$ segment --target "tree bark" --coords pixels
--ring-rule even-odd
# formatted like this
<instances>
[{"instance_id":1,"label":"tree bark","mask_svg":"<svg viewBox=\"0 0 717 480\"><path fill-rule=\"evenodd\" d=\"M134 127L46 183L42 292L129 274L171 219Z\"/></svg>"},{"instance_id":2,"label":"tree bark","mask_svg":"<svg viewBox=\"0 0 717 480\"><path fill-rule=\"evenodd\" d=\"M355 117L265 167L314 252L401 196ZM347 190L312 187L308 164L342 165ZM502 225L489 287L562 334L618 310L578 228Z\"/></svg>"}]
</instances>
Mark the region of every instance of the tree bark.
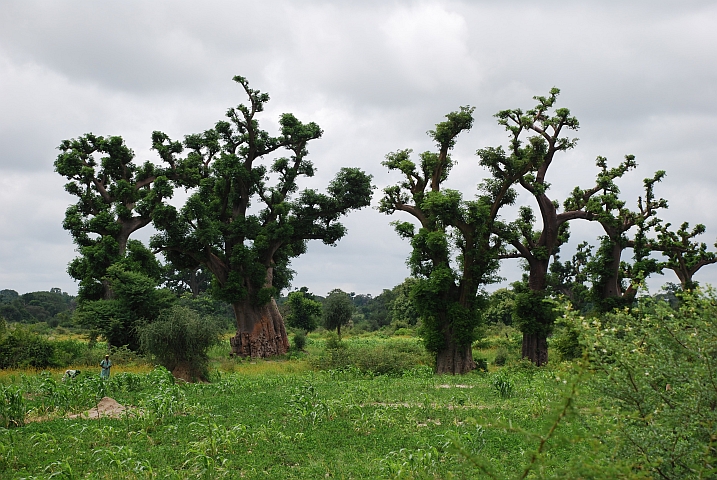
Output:
<instances>
[{"instance_id":1,"label":"tree bark","mask_svg":"<svg viewBox=\"0 0 717 480\"><path fill-rule=\"evenodd\" d=\"M540 334L523 334L522 347L522 357L530 360L537 366L542 366L548 362L548 351L547 340L545 336Z\"/></svg>"},{"instance_id":2,"label":"tree bark","mask_svg":"<svg viewBox=\"0 0 717 480\"><path fill-rule=\"evenodd\" d=\"M544 334L536 333L529 334L523 333L521 357L527 358L537 366L542 366L548 362L548 353L547 338ZM532 292L544 292L547 286L547 278L548 264L549 260L536 260L530 263L529 286Z\"/></svg>"},{"instance_id":3,"label":"tree bark","mask_svg":"<svg viewBox=\"0 0 717 480\"><path fill-rule=\"evenodd\" d=\"M603 289L602 295L604 299L615 297L621 297L623 293L621 287L619 277L621 254L624 248L619 244L619 240L612 240L613 246L612 244L611 261L609 267L610 274L606 279Z\"/></svg>"},{"instance_id":4,"label":"tree bark","mask_svg":"<svg viewBox=\"0 0 717 480\"><path fill-rule=\"evenodd\" d=\"M243 357L262 358L284 354L288 351L289 345L283 319L273 298L269 303L259 306L252 305L248 302L234 303L233 307L237 321L237 335L230 339L231 351L234 355Z\"/></svg>"},{"instance_id":5,"label":"tree bark","mask_svg":"<svg viewBox=\"0 0 717 480\"><path fill-rule=\"evenodd\" d=\"M436 364L436 374L449 374L454 375L467 373L475 369L476 365L473 359L471 345L461 346L457 344L452 331L448 331L445 336L445 348L437 353Z\"/></svg>"}]
</instances>

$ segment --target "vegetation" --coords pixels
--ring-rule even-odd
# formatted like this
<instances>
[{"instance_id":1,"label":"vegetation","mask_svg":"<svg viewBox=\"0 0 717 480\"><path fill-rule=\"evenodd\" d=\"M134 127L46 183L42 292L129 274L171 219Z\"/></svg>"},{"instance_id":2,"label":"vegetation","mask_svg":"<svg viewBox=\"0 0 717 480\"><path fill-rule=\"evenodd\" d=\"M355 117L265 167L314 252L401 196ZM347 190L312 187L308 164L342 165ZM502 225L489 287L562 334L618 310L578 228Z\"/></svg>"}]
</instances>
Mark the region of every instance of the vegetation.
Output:
<instances>
[{"instance_id":1,"label":"vegetation","mask_svg":"<svg viewBox=\"0 0 717 480\"><path fill-rule=\"evenodd\" d=\"M479 288L495 280L502 240L492 235L500 207L514 202L515 194L511 186L532 167L529 158L504 155L502 149L488 149L479 151L480 163L494 173L494 178L482 183L477 200L465 201L460 192L443 188L454 162L448 153L454 148L458 134L471 128L473 123L472 108L463 106L460 111L452 112L428 134L437 144L438 152L423 152L418 163L410 159L411 150L401 150L387 155L383 165L405 177L400 183L386 188L379 207L383 213L392 214L398 211L410 214L419 224L418 232L414 223L398 221L393 223L399 235L411 241L412 253L409 259L409 266L416 281L411 290L411 299L423 322L422 335L427 348L436 354L436 372L441 373L466 373L476 368L471 349L480 321L481 298L477 295Z\"/></svg>"},{"instance_id":2,"label":"vegetation","mask_svg":"<svg viewBox=\"0 0 717 480\"><path fill-rule=\"evenodd\" d=\"M350 297L344 292L339 289L336 289L330 292L324 303L323 310L323 324L326 329L331 330L336 329L339 340L341 337L341 326L347 325L352 317L354 307Z\"/></svg>"},{"instance_id":3,"label":"vegetation","mask_svg":"<svg viewBox=\"0 0 717 480\"><path fill-rule=\"evenodd\" d=\"M207 352L209 348L220 343L220 331L219 326L186 307L175 306L162 312L155 321L139 328L140 343L143 351L152 355L178 378L182 378L187 381L193 381L197 379L205 380L208 376L207 366L208 362Z\"/></svg>"},{"instance_id":4,"label":"vegetation","mask_svg":"<svg viewBox=\"0 0 717 480\"><path fill-rule=\"evenodd\" d=\"M17 372L0 376L0 474L5 478L96 475L113 478L217 478L250 477L315 478L319 476L375 478L711 478L715 473L717 418L713 406L717 393L713 381L716 339L717 297L711 293L681 294L677 310L661 300L642 299L632 313L620 312L587 319L565 308L556 335L569 323L576 334L562 343L577 348L581 357L560 363L553 360L541 368L520 359L521 339L511 327L494 324L474 358L495 356L499 348L507 349L510 359L502 366L460 377L436 376L429 365L433 360L418 340L377 334L339 337L312 333L307 340L307 357L270 362L210 357L210 383L178 383L162 366L148 373L130 373L121 361L107 382L90 372L62 383L58 373ZM130 408L116 417L107 416L97 420L67 416L94 409L105 395Z\"/></svg>"},{"instance_id":5,"label":"vegetation","mask_svg":"<svg viewBox=\"0 0 717 480\"><path fill-rule=\"evenodd\" d=\"M71 315L76 306L75 298L57 288L53 288L46 292L39 291L27 293L20 295L16 291L8 289L0 290L0 315L10 322L29 323L45 322L54 327L61 325L66 327L71 325Z\"/></svg>"},{"instance_id":6,"label":"vegetation","mask_svg":"<svg viewBox=\"0 0 717 480\"><path fill-rule=\"evenodd\" d=\"M303 287L299 290L289 293L286 305L289 309L289 313L285 315L286 322L289 327L296 328L308 332L315 330L319 325L318 321L322 314L322 304L314 299L315 297L309 293L307 287Z\"/></svg>"},{"instance_id":7,"label":"vegetation","mask_svg":"<svg viewBox=\"0 0 717 480\"><path fill-rule=\"evenodd\" d=\"M279 120L279 135L274 137L259 127L258 118L269 98L267 94L251 88L245 78L238 76L233 78L246 94L249 103L228 110L226 119L203 133L186 136L183 143L171 141L164 133L154 132L154 147L168 164L180 163L177 156L185 149L189 152L183 162L198 167L193 192L180 210L165 205L154 214L154 223L160 233L151 239L153 248L163 251L168 262L178 269L193 269L203 264L214 276L212 295L233 305L237 323L237 333L231 344L233 353L240 356L264 357L286 353L289 346L284 324L274 298L289 285L292 274L289 265L291 259L306 252L306 241L314 239L332 245L345 235L346 229L338 220L350 211L369 205L372 192L371 177L357 168L342 168L323 194L309 188L299 192L299 178L314 176L314 165L308 158L307 143L321 137L323 131L313 122L304 124L291 114L283 114ZM265 157L283 149L288 156L275 159L271 165L264 164ZM252 203L261 206L256 211L248 209ZM269 185L270 175L278 179L274 185Z\"/></svg>"}]
</instances>

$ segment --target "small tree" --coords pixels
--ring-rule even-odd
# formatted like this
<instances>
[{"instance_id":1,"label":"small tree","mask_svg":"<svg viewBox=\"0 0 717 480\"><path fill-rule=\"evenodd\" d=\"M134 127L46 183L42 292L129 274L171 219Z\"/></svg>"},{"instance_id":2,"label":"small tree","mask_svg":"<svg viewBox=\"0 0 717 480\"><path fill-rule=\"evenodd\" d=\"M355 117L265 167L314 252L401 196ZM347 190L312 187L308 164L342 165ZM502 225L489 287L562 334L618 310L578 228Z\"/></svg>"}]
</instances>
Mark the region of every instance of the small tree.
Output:
<instances>
[{"instance_id":1,"label":"small tree","mask_svg":"<svg viewBox=\"0 0 717 480\"><path fill-rule=\"evenodd\" d=\"M351 320L354 309L353 303L350 297L346 293L339 289L335 289L330 292L324 303L323 310L323 322L325 327L329 330L337 329L337 333L340 339L340 329L342 325L346 325Z\"/></svg>"},{"instance_id":2,"label":"small tree","mask_svg":"<svg viewBox=\"0 0 717 480\"><path fill-rule=\"evenodd\" d=\"M309 293L307 287L302 287L300 290L292 292L288 295L287 303L290 309L290 313L286 317L286 321L288 326L309 332L315 330L318 326L318 319L322 313L322 308L321 303L313 299L313 295Z\"/></svg>"},{"instance_id":3,"label":"small tree","mask_svg":"<svg viewBox=\"0 0 717 480\"><path fill-rule=\"evenodd\" d=\"M220 342L220 329L216 323L200 316L195 312L185 307L176 306L164 311L154 322L139 328L139 336L142 349L146 352L155 355L160 363L172 372L176 377L189 381L200 379L206 379L208 359L207 352L210 347Z\"/></svg>"},{"instance_id":4,"label":"small tree","mask_svg":"<svg viewBox=\"0 0 717 480\"><path fill-rule=\"evenodd\" d=\"M652 249L661 251L668 259L663 266L667 268L673 270L679 279L683 290L692 290L698 285L692 278L701 267L711 264L717 263L717 254L708 251L706 243L693 240L696 236L705 232L704 224L698 224L690 232L689 223L684 222L676 233L670 230L670 223L657 227L658 237L657 245L652 245Z\"/></svg>"}]
</instances>

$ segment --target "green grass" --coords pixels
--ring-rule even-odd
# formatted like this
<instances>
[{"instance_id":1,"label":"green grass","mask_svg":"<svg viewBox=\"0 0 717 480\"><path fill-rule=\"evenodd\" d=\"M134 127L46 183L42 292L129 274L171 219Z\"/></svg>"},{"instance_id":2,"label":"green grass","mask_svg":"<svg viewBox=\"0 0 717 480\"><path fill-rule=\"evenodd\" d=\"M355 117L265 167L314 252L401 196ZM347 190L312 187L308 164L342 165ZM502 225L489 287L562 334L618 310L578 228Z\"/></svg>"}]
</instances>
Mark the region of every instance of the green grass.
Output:
<instances>
[{"instance_id":1,"label":"green grass","mask_svg":"<svg viewBox=\"0 0 717 480\"><path fill-rule=\"evenodd\" d=\"M0 383L22 391L28 413L23 427L0 430L0 478L457 478L485 478L486 468L498 478L519 478L542 442L539 436L557 425L526 478L563 477L579 467L611 468L610 430L612 421L595 408L600 397L585 384L578 394L569 394L575 367L571 362L538 369L515 362L501 369L489 363L489 372L476 372L462 376L435 376L427 365L395 370L386 376L362 367L373 350L381 358L396 348L424 360L417 338L362 335L343 339L356 364L316 372L317 359L326 354L324 336L311 334L304 352L294 352L278 360L229 359L227 342L210 350L210 384L175 383L168 372L129 359L117 363L108 382L102 382L91 368L71 382L60 382L62 370L0 372ZM136 409L121 418L84 419L67 417L91 408L105 395ZM474 352L491 361L501 337L496 336ZM568 416L556 421L568 394L571 403Z\"/></svg>"},{"instance_id":2,"label":"green grass","mask_svg":"<svg viewBox=\"0 0 717 480\"><path fill-rule=\"evenodd\" d=\"M135 415L117 419L85 420L64 418L64 413L88 409L99 395L97 383L87 382L69 398L58 391L66 385L48 387L47 377L24 377L19 383L24 389L30 413L26 427L0 431L4 459L0 465L3 478L85 478L195 478L199 476L241 478L402 478L475 478L479 471L462 457L451 452L449 441L453 435L470 452L489 460L500 474L516 472L537 443L532 439L504 428L544 431L552 424L551 405L559 405L562 390L552 371L544 370L531 377L513 373L514 394L504 399L493 388L491 375L472 374L461 377L440 377L424 374L412 378L368 377L347 372L261 373L257 371L216 375L213 383L181 385L158 381L162 373L116 375L103 392L121 403L140 407ZM559 443L549 451L556 463L548 469L557 471L579 456L594 456L589 443ZM590 420L587 416L560 424L562 434L573 439L585 438Z\"/></svg>"},{"instance_id":3,"label":"green grass","mask_svg":"<svg viewBox=\"0 0 717 480\"><path fill-rule=\"evenodd\" d=\"M317 372L310 368L312 358L322 353L324 339L312 335L305 352L286 360L230 360L221 346L212 351L211 384L176 384L163 368L147 372L121 372L121 365L115 368L109 382L100 382L95 373L85 374L71 382L59 382L60 372L17 372L1 377L0 382L22 389L29 413L25 427L0 430L0 478L10 478L425 478L485 478L480 462L485 462L498 478L519 476L540 444L540 439L525 432L548 433L564 403L567 388L571 386L573 365L568 363L551 368L535 369L518 365L458 377L436 376L426 367L405 370L401 375L376 375L353 367ZM594 414L595 395L586 388L580 394L567 396L576 403L567 417L561 420L535 465L540 466L527 478L561 477L578 463L610 464L610 448L595 448L596 434L608 431L604 416ZM104 394L124 405L138 407L129 415L115 419L68 419L66 415L90 409ZM356 350L390 345L397 340L373 335L345 339ZM510 395L504 395L496 385L497 377L511 385ZM411 337L400 342L417 342Z\"/></svg>"}]
</instances>

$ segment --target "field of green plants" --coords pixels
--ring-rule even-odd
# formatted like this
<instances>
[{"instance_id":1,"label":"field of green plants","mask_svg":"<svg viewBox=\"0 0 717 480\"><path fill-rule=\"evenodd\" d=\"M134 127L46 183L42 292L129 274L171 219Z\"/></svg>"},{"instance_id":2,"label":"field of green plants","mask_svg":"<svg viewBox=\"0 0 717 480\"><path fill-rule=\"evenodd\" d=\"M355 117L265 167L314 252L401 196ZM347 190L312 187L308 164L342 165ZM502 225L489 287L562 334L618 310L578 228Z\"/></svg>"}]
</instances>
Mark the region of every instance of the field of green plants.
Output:
<instances>
[{"instance_id":1,"label":"field of green plants","mask_svg":"<svg viewBox=\"0 0 717 480\"><path fill-rule=\"evenodd\" d=\"M717 394L712 367L717 357L713 297L687 299L677 312L665 304L590 321L568 311L551 343L551 364L539 368L517 359L519 336L509 327L494 327L473 353L487 362L488 368L462 376L436 376L428 364L430 360L415 337L366 334L339 340L332 335L310 334L304 350L275 361L228 359L222 346L212 348L209 383L178 383L165 368L137 365L136 360L114 367L110 380L101 381L95 369L63 382L60 371L4 371L0 377L0 423L0 477L5 478L628 478L715 478L715 445L717 441ZM110 397L128 408L115 417L102 416L98 419L70 416L92 411L103 397ZM584 347L583 358L560 361L560 344L576 334Z\"/></svg>"}]
</instances>

